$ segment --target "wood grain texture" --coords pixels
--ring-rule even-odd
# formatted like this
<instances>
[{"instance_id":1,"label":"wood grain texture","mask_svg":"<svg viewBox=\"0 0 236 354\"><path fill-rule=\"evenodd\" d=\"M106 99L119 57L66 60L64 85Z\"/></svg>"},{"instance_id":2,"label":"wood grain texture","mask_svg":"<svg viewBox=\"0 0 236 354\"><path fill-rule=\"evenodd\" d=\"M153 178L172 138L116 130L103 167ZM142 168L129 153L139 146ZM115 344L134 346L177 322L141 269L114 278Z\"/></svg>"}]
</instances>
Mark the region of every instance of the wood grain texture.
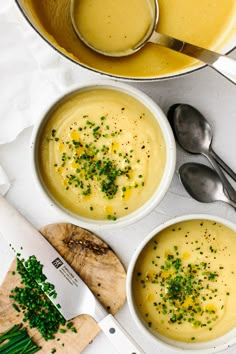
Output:
<instances>
[{"instance_id":1,"label":"wood grain texture","mask_svg":"<svg viewBox=\"0 0 236 354\"><path fill-rule=\"evenodd\" d=\"M118 258L108 245L99 238L90 232L84 229L74 225L65 223L59 224L52 224L42 228L40 231L57 250L61 255L74 269L86 283L99 300L113 315L121 308L125 301L126 297L125 287L126 275L126 271ZM28 329L30 334L38 345L42 346L42 350L38 353L50 353L52 348L56 348L56 353L75 354L81 353L86 346L96 337L100 330L94 319L87 315L81 315L72 320L77 330L76 334L69 330L64 334L58 333L55 340L45 341L41 336L36 329ZM12 301L9 297L10 291L20 284L20 277L18 274L12 275L12 271L16 269L16 261L14 261L9 270L3 283L0 288L0 333L5 331L14 324L21 322L23 316L12 307ZM77 299L71 299L72 302Z\"/></svg>"}]
</instances>

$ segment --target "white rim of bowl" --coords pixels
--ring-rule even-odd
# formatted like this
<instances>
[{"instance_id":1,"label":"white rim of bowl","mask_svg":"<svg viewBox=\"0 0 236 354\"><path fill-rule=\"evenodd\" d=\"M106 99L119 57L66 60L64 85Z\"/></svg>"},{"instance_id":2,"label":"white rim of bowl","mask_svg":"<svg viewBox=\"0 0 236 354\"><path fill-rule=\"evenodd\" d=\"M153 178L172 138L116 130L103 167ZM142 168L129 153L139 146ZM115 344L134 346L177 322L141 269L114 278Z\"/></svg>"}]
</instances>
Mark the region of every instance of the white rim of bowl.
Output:
<instances>
[{"instance_id":1,"label":"white rim of bowl","mask_svg":"<svg viewBox=\"0 0 236 354\"><path fill-rule=\"evenodd\" d=\"M146 245L156 234L170 226L180 222L191 220L211 220L222 224L236 232L236 224L224 218L209 214L187 214L173 218L161 224L153 229L144 239L139 245L132 257L128 267L126 284L127 298L128 306L133 319L137 326L147 337L151 339L154 344L158 342L163 345L174 350L181 351L191 354L207 354L216 353L232 346L236 344L236 327L222 336L214 340L195 344L171 340L161 335L158 337L151 333L139 317L136 310L132 294L132 283L134 268L138 258L141 252Z\"/></svg>"},{"instance_id":2,"label":"white rim of bowl","mask_svg":"<svg viewBox=\"0 0 236 354\"><path fill-rule=\"evenodd\" d=\"M61 216L66 216L74 223L80 223L81 226L88 227L95 226L110 227L125 226L136 222L151 212L160 202L169 189L175 171L176 159L176 146L174 136L168 120L166 116L157 103L142 91L128 84L110 80L98 80L87 84L75 85L66 90L66 88L44 111L34 126L31 137L30 145L31 151L31 164L33 172L33 177L43 195L50 204L54 206ZM75 92L99 87L117 90L127 94L133 97L146 106L155 117L163 133L167 148L166 165L161 181L156 191L150 199L142 206L135 211L128 215L117 219L116 221L104 220L98 220L82 217L71 212L58 203L49 193L41 181L37 166L36 158L38 134L47 116L54 106L68 97Z\"/></svg>"}]
</instances>

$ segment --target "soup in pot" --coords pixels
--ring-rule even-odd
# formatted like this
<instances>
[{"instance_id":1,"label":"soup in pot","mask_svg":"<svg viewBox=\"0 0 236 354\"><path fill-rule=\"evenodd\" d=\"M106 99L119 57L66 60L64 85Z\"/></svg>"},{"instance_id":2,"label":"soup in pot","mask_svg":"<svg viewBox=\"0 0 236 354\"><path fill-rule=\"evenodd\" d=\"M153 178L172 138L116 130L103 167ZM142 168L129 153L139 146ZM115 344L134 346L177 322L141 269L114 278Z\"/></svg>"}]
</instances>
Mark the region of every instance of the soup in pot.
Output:
<instances>
[{"instance_id":1,"label":"soup in pot","mask_svg":"<svg viewBox=\"0 0 236 354\"><path fill-rule=\"evenodd\" d=\"M146 78L159 77L177 74L195 67L199 64L197 61L180 54L154 44L149 43L138 52L131 56L120 58L107 57L96 53L85 45L78 37L75 32L72 25L70 15L70 0L21 0L22 6L31 14L32 20L46 39L67 56L79 63L95 70L114 75L123 77L136 78ZM236 36L236 4L235 0L193 0L188 1L184 0L159 0L160 15L157 29L160 33L164 33L193 43L200 46L215 50L220 50L230 40ZM123 11L125 19L134 18L133 14L139 14L139 10L142 2L145 4L148 0L138 0L139 6L135 5L137 1L129 0L130 7L125 1L110 0L109 2L114 4L114 11L117 11L117 4L124 8L119 9L119 15ZM86 2L93 6L97 5L96 15L93 18L94 26L98 34L101 29L102 31L101 22L103 10L103 0L90 0ZM83 22L84 26L91 22L91 16L83 16ZM121 30L124 22L120 22ZM143 30L140 24L139 30ZM137 26L134 21L133 25Z\"/></svg>"},{"instance_id":2,"label":"soup in pot","mask_svg":"<svg viewBox=\"0 0 236 354\"><path fill-rule=\"evenodd\" d=\"M84 39L86 43L99 52L113 56L120 55L120 56L132 53L132 48L136 47L150 32L155 18L155 13L153 0L118 0L120 1L102 0L91 1L85 0L75 0L73 8L74 17L74 22L80 36Z\"/></svg>"}]
</instances>

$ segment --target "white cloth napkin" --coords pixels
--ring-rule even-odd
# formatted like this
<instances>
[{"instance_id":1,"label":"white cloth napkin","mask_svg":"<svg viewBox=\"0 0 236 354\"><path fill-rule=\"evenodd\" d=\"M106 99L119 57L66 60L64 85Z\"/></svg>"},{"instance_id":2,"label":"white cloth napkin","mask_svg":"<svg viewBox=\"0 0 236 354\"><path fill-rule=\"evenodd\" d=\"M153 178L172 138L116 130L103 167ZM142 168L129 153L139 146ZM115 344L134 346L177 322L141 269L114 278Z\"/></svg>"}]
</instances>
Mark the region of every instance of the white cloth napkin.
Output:
<instances>
[{"instance_id":1,"label":"white cloth napkin","mask_svg":"<svg viewBox=\"0 0 236 354\"><path fill-rule=\"evenodd\" d=\"M47 44L31 27L23 17L16 5L13 1L9 0L0 1L0 48L1 48L0 61L0 145L13 141L22 130L32 125L40 115L66 87L85 81L88 82L97 79L97 75L72 63L60 55ZM6 177L6 174L0 166L0 192L5 193L10 185Z\"/></svg>"},{"instance_id":2,"label":"white cloth napkin","mask_svg":"<svg viewBox=\"0 0 236 354\"><path fill-rule=\"evenodd\" d=\"M10 183L8 178L5 172L1 166L0 167L0 193L1 195L5 195L10 187Z\"/></svg>"}]
</instances>

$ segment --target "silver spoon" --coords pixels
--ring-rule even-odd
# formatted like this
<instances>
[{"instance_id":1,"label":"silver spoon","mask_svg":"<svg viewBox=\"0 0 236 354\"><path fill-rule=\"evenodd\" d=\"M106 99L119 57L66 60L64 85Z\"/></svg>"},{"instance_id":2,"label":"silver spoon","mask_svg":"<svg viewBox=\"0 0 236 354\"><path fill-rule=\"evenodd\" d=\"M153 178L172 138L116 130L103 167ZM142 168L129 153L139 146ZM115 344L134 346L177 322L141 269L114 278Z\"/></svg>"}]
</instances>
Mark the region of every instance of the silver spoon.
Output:
<instances>
[{"instance_id":1,"label":"silver spoon","mask_svg":"<svg viewBox=\"0 0 236 354\"><path fill-rule=\"evenodd\" d=\"M232 170L213 150L211 146L213 134L210 126L207 120L203 117L201 113L193 107L189 105L185 104L178 104L171 106L168 112L168 117L173 130L177 140L182 148L187 151L194 154L202 154L207 157L209 161L212 165L218 174L229 196L232 200L236 201L236 191L232 187L219 167L218 164L236 181L236 174Z\"/></svg>"},{"instance_id":2,"label":"silver spoon","mask_svg":"<svg viewBox=\"0 0 236 354\"><path fill-rule=\"evenodd\" d=\"M209 123L206 119L197 109L190 105L186 104L176 104L170 107L167 115L177 140L183 149L191 153L196 154L202 154L208 157L215 159L220 166L227 172L234 181L236 181L236 173L216 154L212 148L212 143L213 135L211 127Z\"/></svg>"},{"instance_id":3,"label":"silver spoon","mask_svg":"<svg viewBox=\"0 0 236 354\"><path fill-rule=\"evenodd\" d=\"M226 196L224 192L223 185L219 177L215 171L209 167L205 165L197 163L184 163L179 169L179 173L181 181L186 190L192 197L200 202L208 203L218 201L222 201L230 205L236 209L236 203L231 200Z\"/></svg>"},{"instance_id":4,"label":"silver spoon","mask_svg":"<svg viewBox=\"0 0 236 354\"><path fill-rule=\"evenodd\" d=\"M70 14L73 27L79 38L89 47L95 51L106 56L119 57L130 55L136 52L146 45L147 42L151 42L168 48L199 60L208 65L224 76L232 82L236 84L236 60L212 51L178 39L156 32L155 29L157 25L159 17L159 8L157 0L149 0L150 10L152 13L153 20L150 25L144 36L140 39L136 45L128 50L120 52L120 51L105 52L91 45L87 40L84 35L82 36L75 20L75 5L81 0L71 0L70 5ZM100 30L94 25L94 31ZM129 21L129 18L122 19ZM141 17L139 21L143 21Z\"/></svg>"}]
</instances>

